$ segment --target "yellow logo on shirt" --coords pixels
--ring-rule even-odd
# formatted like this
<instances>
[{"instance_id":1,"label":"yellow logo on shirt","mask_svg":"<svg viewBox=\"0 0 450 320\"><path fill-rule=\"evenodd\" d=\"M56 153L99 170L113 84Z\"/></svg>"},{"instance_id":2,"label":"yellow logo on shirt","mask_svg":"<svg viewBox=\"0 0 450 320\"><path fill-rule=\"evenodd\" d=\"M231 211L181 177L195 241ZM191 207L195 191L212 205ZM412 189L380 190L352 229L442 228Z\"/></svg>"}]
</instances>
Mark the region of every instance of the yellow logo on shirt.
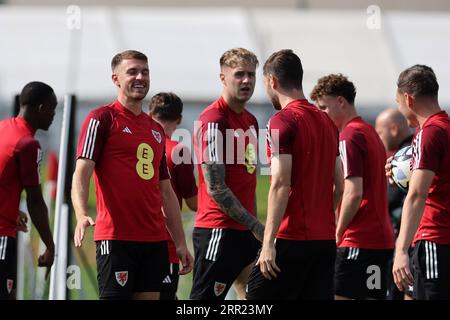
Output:
<instances>
[{"instance_id":1,"label":"yellow logo on shirt","mask_svg":"<svg viewBox=\"0 0 450 320\"><path fill-rule=\"evenodd\" d=\"M138 161L136 165L136 170L138 174L142 179L146 180L150 180L154 175L154 168L152 164L154 157L154 152L150 145L146 143L141 143L137 149L137 157Z\"/></svg>"},{"instance_id":2,"label":"yellow logo on shirt","mask_svg":"<svg viewBox=\"0 0 450 320\"><path fill-rule=\"evenodd\" d=\"M245 158L245 165L249 174L253 174L256 168L256 148L252 143L248 143L246 147Z\"/></svg>"}]
</instances>

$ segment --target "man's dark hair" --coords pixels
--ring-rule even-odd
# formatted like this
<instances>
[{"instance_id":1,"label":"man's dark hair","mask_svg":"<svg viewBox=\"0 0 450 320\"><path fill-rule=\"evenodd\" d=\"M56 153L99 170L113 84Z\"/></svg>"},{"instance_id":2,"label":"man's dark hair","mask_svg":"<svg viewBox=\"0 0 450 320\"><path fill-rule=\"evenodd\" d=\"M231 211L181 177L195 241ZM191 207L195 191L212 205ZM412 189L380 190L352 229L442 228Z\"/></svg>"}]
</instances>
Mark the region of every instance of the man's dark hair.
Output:
<instances>
[{"instance_id":1,"label":"man's dark hair","mask_svg":"<svg viewBox=\"0 0 450 320\"><path fill-rule=\"evenodd\" d=\"M111 66L113 73L115 69L123 60L130 59L142 60L143 61L148 62L148 59L146 55L138 51L132 50L126 50L126 51L116 54L113 58L111 62Z\"/></svg>"},{"instance_id":2,"label":"man's dark hair","mask_svg":"<svg viewBox=\"0 0 450 320\"><path fill-rule=\"evenodd\" d=\"M434 71L429 67L425 65L415 65L400 73L397 83L398 90L402 93L407 93L415 97L437 97L438 93L439 87Z\"/></svg>"},{"instance_id":3,"label":"man's dark hair","mask_svg":"<svg viewBox=\"0 0 450 320\"><path fill-rule=\"evenodd\" d=\"M319 79L318 82L311 92L310 96L312 100L316 101L323 96L327 95L335 97L340 96L344 97L348 103L353 104L355 99L356 94L356 90L354 84L345 76L341 74L330 74Z\"/></svg>"},{"instance_id":4,"label":"man's dark hair","mask_svg":"<svg viewBox=\"0 0 450 320\"><path fill-rule=\"evenodd\" d=\"M263 69L263 73L265 77L271 74L277 78L282 88L290 90L295 88L300 90L302 89L303 71L302 64L300 59L292 50L288 49L284 49L274 53L269 57L265 63Z\"/></svg>"},{"instance_id":5,"label":"man's dark hair","mask_svg":"<svg viewBox=\"0 0 450 320\"><path fill-rule=\"evenodd\" d=\"M183 103L179 97L175 94L171 92L160 92L152 97L149 104L150 110L151 115L155 118L159 120L168 121L174 121L181 117L183 109Z\"/></svg>"},{"instance_id":6,"label":"man's dark hair","mask_svg":"<svg viewBox=\"0 0 450 320\"><path fill-rule=\"evenodd\" d=\"M54 94L53 89L48 85L42 82L35 81L27 84L23 88L19 98L20 106L34 107L44 103L48 98Z\"/></svg>"}]
</instances>

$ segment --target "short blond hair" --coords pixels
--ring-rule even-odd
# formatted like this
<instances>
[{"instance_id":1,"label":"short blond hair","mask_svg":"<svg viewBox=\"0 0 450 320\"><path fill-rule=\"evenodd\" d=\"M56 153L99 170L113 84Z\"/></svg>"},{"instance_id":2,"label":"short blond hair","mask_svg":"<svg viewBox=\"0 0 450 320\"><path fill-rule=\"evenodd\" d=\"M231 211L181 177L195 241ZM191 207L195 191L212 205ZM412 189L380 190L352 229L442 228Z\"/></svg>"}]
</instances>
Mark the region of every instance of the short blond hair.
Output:
<instances>
[{"instance_id":1,"label":"short blond hair","mask_svg":"<svg viewBox=\"0 0 450 320\"><path fill-rule=\"evenodd\" d=\"M220 66L221 68L225 66L232 68L234 68L239 65L253 65L257 67L259 63L256 55L252 52L244 48L234 48L227 51L221 56L220 61Z\"/></svg>"}]
</instances>

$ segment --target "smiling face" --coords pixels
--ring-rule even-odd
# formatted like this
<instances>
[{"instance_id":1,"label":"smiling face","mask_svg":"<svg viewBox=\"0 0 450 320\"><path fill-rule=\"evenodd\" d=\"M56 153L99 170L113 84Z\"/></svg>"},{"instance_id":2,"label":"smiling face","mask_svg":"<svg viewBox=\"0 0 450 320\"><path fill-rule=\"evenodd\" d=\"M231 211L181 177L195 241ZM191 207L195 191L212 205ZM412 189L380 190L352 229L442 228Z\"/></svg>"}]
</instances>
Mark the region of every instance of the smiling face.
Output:
<instances>
[{"instance_id":1,"label":"smiling face","mask_svg":"<svg viewBox=\"0 0 450 320\"><path fill-rule=\"evenodd\" d=\"M248 101L251 97L254 91L255 86L256 66L251 64L244 64L242 65L238 65L234 68L226 66L221 67L221 71L220 78L223 84L225 94L234 100L244 103Z\"/></svg>"},{"instance_id":2,"label":"smiling face","mask_svg":"<svg viewBox=\"0 0 450 320\"><path fill-rule=\"evenodd\" d=\"M119 96L122 96L128 99L140 101L144 99L148 92L150 87L150 77L148 65L146 61L135 59L123 59L113 72L112 78L114 83L119 89Z\"/></svg>"}]
</instances>

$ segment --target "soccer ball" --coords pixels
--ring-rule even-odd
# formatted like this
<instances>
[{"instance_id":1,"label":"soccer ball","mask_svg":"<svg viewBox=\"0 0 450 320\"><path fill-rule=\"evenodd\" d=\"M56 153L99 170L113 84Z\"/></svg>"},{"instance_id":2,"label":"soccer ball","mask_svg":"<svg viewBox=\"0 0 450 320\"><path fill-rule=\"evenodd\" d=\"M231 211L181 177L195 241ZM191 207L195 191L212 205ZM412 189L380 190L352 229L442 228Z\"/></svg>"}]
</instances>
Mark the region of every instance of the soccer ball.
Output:
<instances>
[{"instance_id":1,"label":"soccer ball","mask_svg":"<svg viewBox=\"0 0 450 320\"><path fill-rule=\"evenodd\" d=\"M408 146L401 149L395 154L391 163L392 165L392 178L395 183L399 188L405 192L408 192L409 182L412 171L412 146Z\"/></svg>"}]
</instances>

